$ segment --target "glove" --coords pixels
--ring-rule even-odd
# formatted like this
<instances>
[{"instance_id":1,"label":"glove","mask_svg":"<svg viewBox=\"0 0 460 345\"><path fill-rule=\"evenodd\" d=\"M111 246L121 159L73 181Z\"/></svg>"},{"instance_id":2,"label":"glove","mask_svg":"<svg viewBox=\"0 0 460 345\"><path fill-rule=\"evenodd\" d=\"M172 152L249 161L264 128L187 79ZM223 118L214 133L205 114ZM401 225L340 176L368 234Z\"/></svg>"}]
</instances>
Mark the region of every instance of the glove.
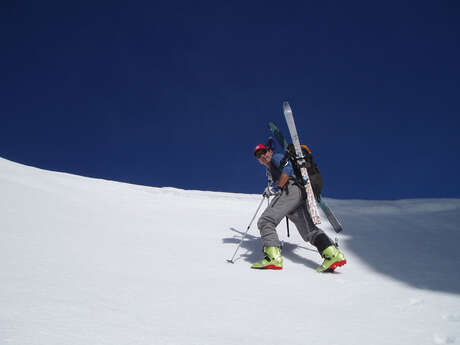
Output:
<instances>
[{"instance_id":1,"label":"glove","mask_svg":"<svg viewBox=\"0 0 460 345\"><path fill-rule=\"evenodd\" d=\"M265 196L267 197L279 195L281 192L281 190L279 186L267 186L264 191L263 196Z\"/></svg>"}]
</instances>

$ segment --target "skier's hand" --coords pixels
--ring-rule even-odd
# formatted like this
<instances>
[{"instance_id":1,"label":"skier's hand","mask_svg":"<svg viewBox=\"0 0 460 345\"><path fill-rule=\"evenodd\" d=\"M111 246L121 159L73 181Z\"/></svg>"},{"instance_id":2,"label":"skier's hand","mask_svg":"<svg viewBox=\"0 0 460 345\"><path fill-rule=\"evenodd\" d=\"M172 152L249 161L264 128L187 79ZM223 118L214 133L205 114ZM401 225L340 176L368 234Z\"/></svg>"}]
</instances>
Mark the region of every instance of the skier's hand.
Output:
<instances>
[{"instance_id":1,"label":"skier's hand","mask_svg":"<svg viewBox=\"0 0 460 345\"><path fill-rule=\"evenodd\" d=\"M277 186L267 186L264 191L263 195L267 197L278 195L281 191L281 189Z\"/></svg>"}]
</instances>

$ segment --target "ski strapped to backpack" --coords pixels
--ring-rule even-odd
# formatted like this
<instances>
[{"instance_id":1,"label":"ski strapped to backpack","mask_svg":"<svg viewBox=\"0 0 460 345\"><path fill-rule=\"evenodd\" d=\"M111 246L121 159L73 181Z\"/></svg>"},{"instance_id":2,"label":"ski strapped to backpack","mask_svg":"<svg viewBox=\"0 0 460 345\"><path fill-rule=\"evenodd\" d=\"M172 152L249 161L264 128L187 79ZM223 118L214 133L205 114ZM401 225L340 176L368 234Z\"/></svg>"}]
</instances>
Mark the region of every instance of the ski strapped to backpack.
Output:
<instances>
[{"instance_id":1,"label":"ski strapped to backpack","mask_svg":"<svg viewBox=\"0 0 460 345\"><path fill-rule=\"evenodd\" d=\"M321 220L318 211L315 198L307 170L305 157L303 156L294 120L292 112L288 102L283 102L283 112L291 135L292 143L291 145L288 144L277 127L272 123L269 124L271 131L282 145L285 151L285 158L290 159L295 171L300 171L300 176L296 176L300 183L305 187L301 188L306 191L308 210L312 219L315 224L320 224Z\"/></svg>"},{"instance_id":2,"label":"ski strapped to backpack","mask_svg":"<svg viewBox=\"0 0 460 345\"><path fill-rule=\"evenodd\" d=\"M281 161L279 166L284 166L289 159L296 175L295 181L302 189L307 200L307 205L313 220L314 220L310 205L314 205L314 209L319 218L316 201L327 217L335 232L339 233L343 230L342 226L325 202L321 197L322 183L322 178L318 166L314 163L311 151L306 145L300 145L294 123L293 125L298 143L300 147L300 157L296 151L296 147L292 144L288 143L279 129L272 121L268 123L270 130L285 151L285 155ZM292 112L288 103L284 102L283 107L287 123L290 116L293 124ZM305 168L307 177L307 183L302 172ZM270 148L274 142L270 137ZM311 193L308 193L308 185L310 185ZM293 137L292 133L290 127L291 137ZM286 118L286 112L288 116Z\"/></svg>"}]
</instances>

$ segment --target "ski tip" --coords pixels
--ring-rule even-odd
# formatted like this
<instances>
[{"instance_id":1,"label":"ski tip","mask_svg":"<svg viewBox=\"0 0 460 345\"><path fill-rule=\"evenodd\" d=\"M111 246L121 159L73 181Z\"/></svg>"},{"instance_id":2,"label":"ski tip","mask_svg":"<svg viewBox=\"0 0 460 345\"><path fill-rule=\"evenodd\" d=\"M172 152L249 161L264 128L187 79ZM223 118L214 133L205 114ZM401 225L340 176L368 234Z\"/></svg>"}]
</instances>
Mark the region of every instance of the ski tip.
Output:
<instances>
[{"instance_id":1,"label":"ski tip","mask_svg":"<svg viewBox=\"0 0 460 345\"><path fill-rule=\"evenodd\" d=\"M291 112L291 108L289 102L285 101L283 103L283 111L286 112Z\"/></svg>"},{"instance_id":2,"label":"ski tip","mask_svg":"<svg viewBox=\"0 0 460 345\"><path fill-rule=\"evenodd\" d=\"M234 264L233 260L229 259L225 260L229 263L230 263Z\"/></svg>"}]
</instances>

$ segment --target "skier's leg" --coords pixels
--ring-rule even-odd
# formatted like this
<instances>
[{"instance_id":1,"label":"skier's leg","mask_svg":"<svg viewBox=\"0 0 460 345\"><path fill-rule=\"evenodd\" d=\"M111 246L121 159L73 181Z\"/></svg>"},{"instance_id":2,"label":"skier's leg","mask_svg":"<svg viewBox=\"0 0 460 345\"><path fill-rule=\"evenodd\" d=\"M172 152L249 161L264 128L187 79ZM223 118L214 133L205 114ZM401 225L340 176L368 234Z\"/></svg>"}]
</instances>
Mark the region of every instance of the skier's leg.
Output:
<instances>
[{"instance_id":1,"label":"skier's leg","mask_svg":"<svg viewBox=\"0 0 460 345\"><path fill-rule=\"evenodd\" d=\"M308 242L317 247L316 243L319 236L319 241L323 241L320 239L325 237L330 241L325 244L332 244L332 242L323 231L314 224L307 210L306 205L302 204L301 206L297 208L294 212L288 214L288 218L294 223L304 241ZM321 248L317 249L320 250Z\"/></svg>"},{"instance_id":2,"label":"skier's leg","mask_svg":"<svg viewBox=\"0 0 460 345\"><path fill-rule=\"evenodd\" d=\"M302 199L300 194L295 192L291 193L290 194L289 189L284 189L282 193L274 199L266 210L262 214L258 222L258 226L264 246L264 251L265 255L264 259L253 264L251 268L272 269L282 269L283 260L279 249L280 245L280 241L276 232L276 227L285 216L293 210L297 208Z\"/></svg>"},{"instance_id":3,"label":"skier's leg","mask_svg":"<svg viewBox=\"0 0 460 345\"><path fill-rule=\"evenodd\" d=\"M346 262L345 258L342 252L340 252L328 236L314 224L305 206L303 204L296 210L287 216L296 226L302 238L307 242L309 242L316 247L321 256L325 259L322 265L316 270L319 272L332 271L339 266L343 266Z\"/></svg>"},{"instance_id":4,"label":"skier's leg","mask_svg":"<svg viewBox=\"0 0 460 345\"><path fill-rule=\"evenodd\" d=\"M274 198L267 209L262 214L258 221L257 225L259 229L264 247L274 246L279 247L280 243L278 236L276 232L276 227L286 215L290 213L298 207L300 202L303 202L301 194L297 187L288 182L289 184L288 190L284 189L281 195Z\"/></svg>"}]
</instances>

